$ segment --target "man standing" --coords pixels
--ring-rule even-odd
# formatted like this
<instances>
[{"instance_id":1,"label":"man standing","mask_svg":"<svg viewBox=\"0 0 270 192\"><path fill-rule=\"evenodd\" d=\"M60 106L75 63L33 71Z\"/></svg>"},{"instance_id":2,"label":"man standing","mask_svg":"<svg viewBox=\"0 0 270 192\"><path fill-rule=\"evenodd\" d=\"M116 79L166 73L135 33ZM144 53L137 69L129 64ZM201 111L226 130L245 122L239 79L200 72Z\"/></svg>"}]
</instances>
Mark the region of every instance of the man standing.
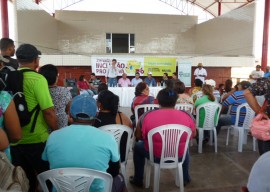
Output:
<instances>
[{"instance_id":1,"label":"man standing","mask_svg":"<svg viewBox=\"0 0 270 192\"><path fill-rule=\"evenodd\" d=\"M14 42L12 39L6 38L2 38L0 41L0 45L1 55L5 58L9 60L9 62L3 64L6 66L10 66L14 68L14 69L18 69L19 65L17 60L10 57L14 56L15 51L15 47Z\"/></svg>"},{"instance_id":2,"label":"man standing","mask_svg":"<svg viewBox=\"0 0 270 192\"><path fill-rule=\"evenodd\" d=\"M109 87L116 87L117 81L117 76L118 74L116 64L117 60L115 59L112 60L112 65L109 66L107 70L107 73L105 77L105 80Z\"/></svg>"},{"instance_id":3,"label":"man standing","mask_svg":"<svg viewBox=\"0 0 270 192\"><path fill-rule=\"evenodd\" d=\"M148 72L148 77L145 78L144 81L149 87L156 87L157 83L156 85L156 81L152 76L152 72Z\"/></svg>"},{"instance_id":4,"label":"man standing","mask_svg":"<svg viewBox=\"0 0 270 192\"><path fill-rule=\"evenodd\" d=\"M138 83L142 82L142 79L140 77L140 73L138 72L135 73L135 78L132 79L131 84L133 87L136 87Z\"/></svg>"},{"instance_id":5,"label":"man standing","mask_svg":"<svg viewBox=\"0 0 270 192\"><path fill-rule=\"evenodd\" d=\"M118 84L122 87L127 87L131 85L131 83L129 79L127 78L127 74L125 73L123 73L122 78L121 77L118 81Z\"/></svg>"},{"instance_id":6,"label":"man standing","mask_svg":"<svg viewBox=\"0 0 270 192\"><path fill-rule=\"evenodd\" d=\"M195 79L200 79L203 83L204 84L205 79L207 75L207 71L203 68L203 64L202 63L198 63L197 67L199 68L195 69L194 73Z\"/></svg>"},{"instance_id":7,"label":"man standing","mask_svg":"<svg viewBox=\"0 0 270 192\"><path fill-rule=\"evenodd\" d=\"M110 167L110 174L114 177L121 177L122 183L122 187L124 187L124 180L122 176L118 175L120 166L119 162L120 158L118 150L118 146L115 139L112 135L94 127L93 127L96 117L97 107L95 99L88 95L84 94L85 95L79 95L73 98L71 105L70 114L74 122L73 124L57 131L53 132L50 136L46 144L46 147L42 155L42 159L49 161L50 169L73 167L87 168L97 170L104 172ZM99 181L95 181L91 187L91 191L103 191Z\"/></svg>"},{"instance_id":8,"label":"man standing","mask_svg":"<svg viewBox=\"0 0 270 192\"><path fill-rule=\"evenodd\" d=\"M253 70L250 75L249 77L250 79L250 83L256 83L258 79L262 79L260 78L264 77L264 73L265 72L261 71L261 67L262 66L258 65L256 66L256 70Z\"/></svg>"},{"instance_id":9,"label":"man standing","mask_svg":"<svg viewBox=\"0 0 270 192\"><path fill-rule=\"evenodd\" d=\"M33 117L28 125L22 127L23 136L21 140L16 143L13 143L11 147L12 163L16 166L21 166L25 171L30 183L30 191L36 191L37 181L36 175L49 169L49 164L41 159L41 155L44 149L47 139L49 135L48 128L54 130L58 129L57 118L54 110L54 106L50 94L47 81L43 76L35 71L39 66L39 56L40 52L33 45L27 44L23 44L16 50L16 55L21 66L19 70L24 69L33 70L31 71L24 72L23 88L25 96L29 111L33 110L37 105L40 110L35 110L32 116L38 115L36 122L33 122Z\"/></svg>"}]
</instances>

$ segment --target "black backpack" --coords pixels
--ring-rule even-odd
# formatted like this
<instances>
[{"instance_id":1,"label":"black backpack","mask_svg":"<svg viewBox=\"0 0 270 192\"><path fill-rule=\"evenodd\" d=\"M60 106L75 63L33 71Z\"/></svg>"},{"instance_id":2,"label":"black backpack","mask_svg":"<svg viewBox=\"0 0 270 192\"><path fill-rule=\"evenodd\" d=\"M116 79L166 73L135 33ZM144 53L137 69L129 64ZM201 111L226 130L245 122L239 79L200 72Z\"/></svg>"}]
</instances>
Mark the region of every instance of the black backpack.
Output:
<instances>
[{"instance_id":1,"label":"black backpack","mask_svg":"<svg viewBox=\"0 0 270 192\"><path fill-rule=\"evenodd\" d=\"M30 69L26 69L16 70L13 68L9 66L4 66L0 71L0 91L4 90L8 92L13 96L13 100L15 104L16 110L19 117L21 127L22 127L29 124L31 120L32 115L36 112L34 118L31 129L31 132L35 131L34 130L38 115L40 110L40 106L38 104L30 111L28 110L27 103L25 99L25 96L23 92L23 77L24 79L23 73L26 72L37 72L35 71Z\"/></svg>"}]
</instances>

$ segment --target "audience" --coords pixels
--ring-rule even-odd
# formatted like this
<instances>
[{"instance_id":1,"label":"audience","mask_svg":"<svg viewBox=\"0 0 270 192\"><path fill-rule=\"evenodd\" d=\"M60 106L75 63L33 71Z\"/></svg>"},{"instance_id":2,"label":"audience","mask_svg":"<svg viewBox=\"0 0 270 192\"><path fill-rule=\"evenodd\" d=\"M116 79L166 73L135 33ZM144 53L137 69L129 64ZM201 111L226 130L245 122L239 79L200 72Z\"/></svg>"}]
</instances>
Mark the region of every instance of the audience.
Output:
<instances>
[{"instance_id":1,"label":"audience","mask_svg":"<svg viewBox=\"0 0 270 192\"><path fill-rule=\"evenodd\" d=\"M144 82L142 82L138 84L135 89L135 98L134 98L131 106L131 110L133 114L135 114L134 110L137 105L148 104L153 104L154 102L154 98L153 96L149 96L149 92L150 92L148 85ZM144 113L143 109L137 113L139 117Z\"/></svg>"},{"instance_id":2,"label":"audience","mask_svg":"<svg viewBox=\"0 0 270 192\"><path fill-rule=\"evenodd\" d=\"M145 161L145 157L149 156L149 152L147 136L148 132L157 127L162 125L169 124L177 124L184 125L190 128L193 132L192 137L196 136L195 135L195 124L193 118L185 112L178 110L174 109L178 96L172 89L165 88L158 93L157 98L161 109L151 111L146 113L139 120L139 122L135 133L137 141L135 144L133 152L134 172L134 176L130 176L130 183L140 187L144 186L143 185L144 167ZM187 152L185 160L183 164L183 171L184 183L185 185L191 181L189 174L189 152ZM154 139L154 145L158 146L154 152L154 156L158 159L160 159L161 153L160 149L161 143L161 139ZM181 140L179 147L179 157L182 157L183 153L183 148L185 140Z\"/></svg>"},{"instance_id":3,"label":"audience","mask_svg":"<svg viewBox=\"0 0 270 192\"><path fill-rule=\"evenodd\" d=\"M233 125L235 124L236 116L236 111L238 106L242 104L247 102L244 95L244 90L250 87L251 83L247 81L243 81L239 84L238 85L238 90L236 91L225 100L222 103L222 112L226 107L227 109L230 105L232 106L229 115L225 114L223 114L220 116L218 124L216 128L218 134L222 126L229 125ZM240 111L239 124L240 126L243 125L244 120L246 112L246 109L244 108Z\"/></svg>"},{"instance_id":4,"label":"audience","mask_svg":"<svg viewBox=\"0 0 270 192\"><path fill-rule=\"evenodd\" d=\"M2 38L0 41L0 47L1 55L5 58L9 60L8 62L4 62L5 67L6 66L10 66L14 68L14 69L18 69L19 65L18 61L16 59L10 58L14 56L15 52L15 48L14 41L12 39L8 38Z\"/></svg>"},{"instance_id":5,"label":"audience","mask_svg":"<svg viewBox=\"0 0 270 192\"><path fill-rule=\"evenodd\" d=\"M186 94L185 91L185 84L183 82L179 81L180 82L176 82L174 86L175 91L178 95L177 103L186 104L193 104L193 99L189 96L191 95Z\"/></svg>"},{"instance_id":6,"label":"audience","mask_svg":"<svg viewBox=\"0 0 270 192\"><path fill-rule=\"evenodd\" d=\"M79 90L80 94L87 94L91 96L95 95L94 94L90 89L90 85L86 79L85 79L84 75L82 75L79 77L79 81L77 83Z\"/></svg>"},{"instance_id":7,"label":"audience","mask_svg":"<svg viewBox=\"0 0 270 192\"><path fill-rule=\"evenodd\" d=\"M33 70L33 72L28 72L24 73L24 77L23 86L25 96L29 111L33 110L37 105L40 110L36 110L34 113L38 115L37 120L34 124L33 121L34 117L29 124L22 127L22 138L17 143L13 143L11 147L12 163L16 166L21 166L24 170L29 180L30 186L30 191L36 191L37 181L36 175L49 169L49 164L41 159L41 155L44 149L47 139L49 135L48 130L48 126L53 130L58 129L57 120L52 99L49 91L48 84L45 78L40 74L35 71L39 66L39 56L40 52L33 45L27 44L22 44L16 51L16 56L20 64L20 68L27 68Z\"/></svg>"},{"instance_id":8,"label":"audience","mask_svg":"<svg viewBox=\"0 0 270 192\"><path fill-rule=\"evenodd\" d=\"M142 82L142 79L140 78L140 74L141 73L137 72L136 71L135 76L132 80L131 82L131 86L136 87L138 83Z\"/></svg>"},{"instance_id":9,"label":"audience","mask_svg":"<svg viewBox=\"0 0 270 192\"><path fill-rule=\"evenodd\" d=\"M114 124L120 124L125 125L131 128L132 128L132 124L128 117L123 113L118 111L119 100L118 96L113 94L111 91L105 90L100 92L98 96L97 103L99 110L97 117L98 120L95 121L94 126L95 127L100 127L105 125ZM127 139L127 133L124 133L120 141L120 151L121 161L125 160L126 145Z\"/></svg>"},{"instance_id":10,"label":"audience","mask_svg":"<svg viewBox=\"0 0 270 192\"><path fill-rule=\"evenodd\" d=\"M58 78L59 74L57 69L54 65L50 64L48 64L43 66L39 69L39 73L43 75L46 79L48 83L49 87L49 89L53 102L54 105L57 118L58 126L59 129L67 126L69 121L69 116L68 117L71 102L72 98L70 91L65 87L63 87L57 86ZM71 119L70 119L71 122L73 120Z\"/></svg>"},{"instance_id":11,"label":"audience","mask_svg":"<svg viewBox=\"0 0 270 192\"><path fill-rule=\"evenodd\" d=\"M109 161L110 163L110 173L114 178L114 182L118 182L123 189L125 186L123 177L119 175L119 167L120 169L118 146L114 137L110 134L95 128L93 125L96 119L96 115L97 107L95 99L88 95L84 94L73 98L71 105L70 114L74 121L72 125L59 130L52 133L47 141L45 149L42 155L42 159L49 162L50 166L50 169L69 167L76 167L93 169L105 172L109 167ZM91 186L91 191L103 191L103 185L96 179Z\"/></svg>"},{"instance_id":12,"label":"audience","mask_svg":"<svg viewBox=\"0 0 270 192\"><path fill-rule=\"evenodd\" d=\"M122 75L122 79L121 77L118 81L118 86L123 87L127 87L131 86L131 82L130 81L127 77L127 75L128 74L124 73Z\"/></svg>"},{"instance_id":13,"label":"audience","mask_svg":"<svg viewBox=\"0 0 270 192\"><path fill-rule=\"evenodd\" d=\"M144 82L150 87L156 87L157 85L155 78L152 77L152 72L148 72L148 76L144 79Z\"/></svg>"},{"instance_id":14,"label":"audience","mask_svg":"<svg viewBox=\"0 0 270 192\"><path fill-rule=\"evenodd\" d=\"M95 95L98 93L97 88L98 90L98 86L102 83L100 79L96 77L95 73L91 73L91 75L90 79L91 77L90 82L90 89L94 94Z\"/></svg>"}]
</instances>

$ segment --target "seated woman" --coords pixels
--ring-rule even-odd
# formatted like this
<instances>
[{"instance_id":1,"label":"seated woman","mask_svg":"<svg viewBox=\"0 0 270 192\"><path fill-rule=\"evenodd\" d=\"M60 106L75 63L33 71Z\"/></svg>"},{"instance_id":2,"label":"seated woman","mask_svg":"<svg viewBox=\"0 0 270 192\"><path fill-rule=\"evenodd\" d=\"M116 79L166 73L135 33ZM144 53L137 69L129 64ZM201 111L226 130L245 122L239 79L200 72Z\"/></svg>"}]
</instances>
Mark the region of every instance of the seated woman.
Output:
<instances>
[{"instance_id":1,"label":"seated woman","mask_svg":"<svg viewBox=\"0 0 270 192\"><path fill-rule=\"evenodd\" d=\"M140 82L135 88L135 98L133 100L131 108L132 113L135 114L134 110L137 105L148 104L154 104L154 97L149 95L150 90L148 85L144 82ZM141 110L138 113L139 118L144 112L145 111Z\"/></svg>"},{"instance_id":2,"label":"seated woman","mask_svg":"<svg viewBox=\"0 0 270 192\"><path fill-rule=\"evenodd\" d=\"M186 93L185 92L185 85L184 83L180 81L181 82L176 82L174 86L174 89L175 91L178 95L177 103L186 104L193 104L193 101L191 97Z\"/></svg>"},{"instance_id":3,"label":"seated woman","mask_svg":"<svg viewBox=\"0 0 270 192\"><path fill-rule=\"evenodd\" d=\"M100 92L97 99L97 103L99 111L97 117L100 121L96 120L94 124L94 127L100 127L105 125L114 124L120 124L125 125L131 128L132 128L132 126L131 122L127 116L125 114L118 111L119 101L119 97L108 90L105 90ZM121 161L124 161L125 157L126 146L127 138L127 133L123 133L122 137L120 141L120 151Z\"/></svg>"},{"instance_id":4,"label":"seated woman","mask_svg":"<svg viewBox=\"0 0 270 192\"><path fill-rule=\"evenodd\" d=\"M189 90L189 95L193 95L202 90L202 88L203 82L199 79L195 79L194 84L196 85ZM193 98L193 102L195 102L197 98L195 95Z\"/></svg>"},{"instance_id":5,"label":"seated woman","mask_svg":"<svg viewBox=\"0 0 270 192\"><path fill-rule=\"evenodd\" d=\"M88 95L92 96L95 94L91 91L90 86L90 85L84 77L84 75L81 75L79 78L79 80L77 84L80 92L80 94L90 94Z\"/></svg>"},{"instance_id":6,"label":"seated woman","mask_svg":"<svg viewBox=\"0 0 270 192\"><path fill-rule=\"evenodd\" d=\"M49 86L49 90L53 101L56 114L58 122L58 128L62 128L68 126L68 123L72 121L72 119L68 116L72 98L70 91L65 87L63 87L57 86L58 78L58 72L57 67L51 64L48 64L43 66L39 69L39 73L43 75L46 79L47 81Z\"/></svg>"},{"instance_id":7,"label":"seated woman","mask_svg":"<svg viewBox=\"0 0 270 192\"><path fill-rule=\"evenodd\" d=\"M194 105L196 109L199 105L204 104L210 102L215 102L215 98L213 94L213 89L211 85L205 84L204 84L202 88L203 95L202 97L197 99ZM203 127L204 122L205 118L205 110L203 109L202 108L199 112L199 126L202 127ZM207 143L209 139L209 131L204 131L204 143Z\"/></svg>"},{"instance_id":8,"label":"seated woman","mask_svg":"<svg viewBox=\"0 0 270 192\"><path fill-rule=\"evenodd\" d=\"M193 119L188 113L178 110L174 109L178 97L177 93L173 89L165 88L160 91L157 96L158 102L160 106L160 109L148 112L140 118L138 124L135 135L137 140L138 140L135 144L133 152L134 172L134 176L130 177L130 183L140 187L144 186L143 185L144 168L145 160L145 156L149 155L148 151L149 149L147 137L148 132L157 127L168 124L175 124L184 125L188 127L192 130L192 134L191 138L195 136L196 132L195 124ZM185 160L183 163L183 171L184 183L185 185L191 181L189 174L189 153L187 152ZM187 140L181 140L179 144L179 158L181 158L183 154L183 150L184 144ZM162 152L155 149L154 154L156 158L160 158ZM154 145L161 146L161 140L154 140Z\"/></svg>"}]
</instances>

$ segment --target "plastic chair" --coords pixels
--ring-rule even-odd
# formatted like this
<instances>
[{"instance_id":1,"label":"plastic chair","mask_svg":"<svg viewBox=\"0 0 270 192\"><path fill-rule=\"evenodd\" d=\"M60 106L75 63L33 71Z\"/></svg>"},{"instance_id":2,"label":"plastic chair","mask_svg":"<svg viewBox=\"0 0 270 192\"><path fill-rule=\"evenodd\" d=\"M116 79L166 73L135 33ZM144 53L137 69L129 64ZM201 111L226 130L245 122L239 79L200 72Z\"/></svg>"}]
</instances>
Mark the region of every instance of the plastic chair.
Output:
<instances>
[{"instance_id":1,"label":"plastic chair","mask_svg":"<svg viewBox=\"0 0 270 192\"><path fill-rule=\"evenodd\" d=\"M60 168L58 169L53 169L39 174L37 177L41 187L44 192L49 192L46 182L49 180L53 185L56 190L56 191L61 192L89 192L90 187L92 183L95 179L100 179L105 181L104 190L106 192L111 192L113 179L111 175L107 173L91 169L81 168Z\"/></svg>"},{"instance_id":2,"label":"plastic chair","mask_svg":"<svg viewBox=\"0 0 270 192\"><path fill-rule=\"evenodd\" d=\"M112 125L107 125L99 127L99 129L100 129L107 132L112 134L117 142L118 143L119 151L120 153L120 141L124 132L125 132L129 135L127 137L126 150L125 155L125 159L122 163L121 161L121 171L125 179L125 180L127 184L126 167L128 156L129 151L130 147L131 139L133 131L132 129L125 125L115 124L110 124Z\"/></svg>"},{"instance_id":3,"label":"plastic chair","mask_svg":"<svg viewBox=\"0 0 270 192\"><path fill-rule=\"evenodd\" d=\"M189 104L183 104L179 103L175 105L175 109L179 110L183 110L190 113L191 114L192 114L194 106L195 105Z\"/></svg>"},{"instance_id":4,"label":"plastic chair","mask_svg":"<svg viewBox=\"0 0 270 192\"><path fill-rule=\"evenodd\" d=\"M144 112L157 108L159 108L159 105L157 104L145 104L141 105L137 105L134 110L135 114L135 118L136 124L137 125L139 117L138 113L139 109L144 109Z\"/></svg>"},{"instance_id":5,"label":"plastic chair","mask_svg":"<svg viewBox=\"0 0 270 192\"><path fill-rule=\"evenodd\" d=\"M228 127L227 134L226 145L228 145L229 140L230 130L234 128L234 129L238 130L238 152L242 152L243 144L246 143L247 139L247 134L250 129L251 124L254 117L255 117L255 113L250 107L248 104L249 103L243 103L237 107L236 113L236 117L235 124L231 126ZM239 125L240 112L242 108L246 108L246 113L243 125L239 126L238 123ZM253 136L253 150L256 151L256 140Z\"/></svg>"},{"instance_id":6,"label":"plastic chair","mask_svg":"<svg viewBox=\"0 0 270 192\"><path fill-rule=\"evenodd\" d=\"M219 115L221 111L222 105L216 102L208 102L198 106L196 110L196 127L198 131L199 139L199 143L198 152L201 153L202 153L202 146L204 135L204 130L210 130L210 144L212 144L213 138L213 133L214 135L215 151L217 154L217 137L216 128L218 121ZM205 110L205 114L204 123L202 127L199 126L199 118L200 120L199 111L203 109ZM215 118L216 116L216 120Z\"/></svg>"},{"instance_id":7,"label":"plastic chair","mask_svg":"<svg viewBox=\"0 0 270 192\"><path fill-rule=\"evenodd\" d=\"M170 169L177 168L176 173L176 178L175 182L177 186L180 186L180 192L184 192L184 185L183 178L182 163L184 162L189 144L189 141L192 133L191 129L183 125L175 124L169 124L160 126L151 130L148 134L149 150L149 161L146 157L146 188L149 188L150 184L151 165L154 166L154 192L159 192L160 169ZM162 150L160 159L160 163L154 163L153 144L153 138L155 134L159 134L162 140ZM184 146L184 150L182 159L179 163L179 158L178 154L180 141L184 136L186 139Z\"/></svg>"}]
</instances>

